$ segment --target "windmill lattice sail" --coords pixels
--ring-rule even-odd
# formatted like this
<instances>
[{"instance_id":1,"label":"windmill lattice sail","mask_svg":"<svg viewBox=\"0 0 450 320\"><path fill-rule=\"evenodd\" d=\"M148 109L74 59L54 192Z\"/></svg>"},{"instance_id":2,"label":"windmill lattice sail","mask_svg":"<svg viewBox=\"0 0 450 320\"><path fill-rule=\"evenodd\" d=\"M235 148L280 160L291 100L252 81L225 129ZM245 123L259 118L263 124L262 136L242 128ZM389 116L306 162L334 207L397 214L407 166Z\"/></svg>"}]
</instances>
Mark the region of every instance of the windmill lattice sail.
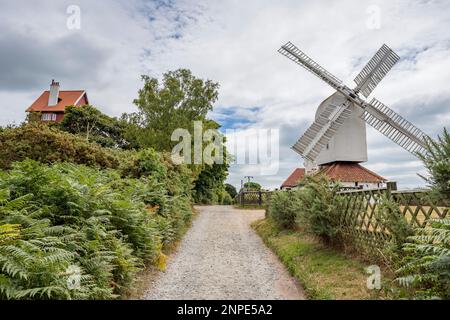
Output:
<instances>
[{"instance_id":1,"label":"windmill lattice sail","mask_svg":"<svg viewBox=\"0 0 450 320\"><path fill-rule=\"evenodd\" d=\"M394 51L384 44L373 57L355 79L357 86L354 91L360 92L367 98L380 82L387 74L392 68L399 60L400 58Z\"/></svg>"},{"instance_id":2,"label":"windmill lattice sail","mask_svg":"<svg viewBox=\"0 0 450 320\"><path fill-rule=\"evenodd\" d=\"M374 98L369 105L365 105L365 110L362 117L367 123L382 133L387 137L408 151L414 154L417 153L426 154L425 144L426 134L388 107L376 99Z\"/></svg>"},{"instance_id":3,"label":"windmill lattice sail","mask_svg":"<svg viewBox=\"0 0 450 320\"><path fill-rule=\"evenodd\" d=\"M288 58L306 69L314 74L334 88L337 89L341 86L342 82L341 80L329 72L324 68L303 52L300 49L290 42L288 42L277 51L282 54Z\"/></svg>"},{"instance_id":4,"label":"windmill lattice sail","mask_svg":"<svg viewBox=\"0 0 450 320\"><path fill-rule=\"evenodd\" d=\"M314 161L317 157L323 148L330 140L339 128L344 124L345 120L349 118L351 114L349 107L350 103L346 102L340 106L336 106L331 104L326 107L324 111L320 114L314 122L292 148L294 150L307 159Z\"/></svg>"}]
</instances>

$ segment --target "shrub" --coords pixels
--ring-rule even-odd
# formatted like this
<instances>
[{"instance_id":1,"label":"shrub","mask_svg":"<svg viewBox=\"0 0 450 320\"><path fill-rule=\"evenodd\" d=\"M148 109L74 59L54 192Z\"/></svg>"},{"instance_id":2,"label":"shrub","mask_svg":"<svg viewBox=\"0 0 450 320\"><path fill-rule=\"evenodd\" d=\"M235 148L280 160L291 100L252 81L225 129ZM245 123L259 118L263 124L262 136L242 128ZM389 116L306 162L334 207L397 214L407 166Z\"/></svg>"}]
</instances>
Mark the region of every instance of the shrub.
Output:
<instances>
[{"instance_id":1,"label":"shrub","mask_svg":"<svg viewBox=\"0 0 450 320\"><path fill-rule=\"evenodd\" d=\"M404 251L406 255L403 266L397 272L400 277L396 279L399 284L406 289L404 293L409 297L413 297L423 299L435 298L450 299L450 219L431 220L431 227L416 229L416 234L408 238L409 242L404 245Z\"/></svg>"},{"instance_id":2,"label":"shrub","mask_svg":"<svg viewBox=\"0 0 450 320\"><path fill-rule=\"evenodd\" d=\"M278 228L283 229L293 229L296 223L296 218L301 209L302 204L298 196L298 192L291 192L279 191L272 194L268 210L268 215L274 222Z\"/></svg>"},{"instance_id":3,"label":"shrub","mask_svg":"<svg viewBox=\"0 0 450 320\"><path fill-rule=\"evenodd\" d=\"M233 200L231 196L225 191L225 192L222 199L222 204L225 205L231 205L233 204Z\"/></svg>"},{"instance_id":4,"label":"shrub","mask_svg":"<svg viewBox=\"0 0 450 320\"><path fill-rule=\"evenodd\" d=\"M22 161L28 158L44 163L50 164L57 162L69 162L91 166L96 166L104 168L117 168L119 164L118 160L112 153L96 144L86 142L82 137L63 132L57 129L41 124L36 123L32 124L27 124L20 127L11 128L5 128L0 134L0 168L7 169L11 168L12 163L18 161Z\"/></svg>"},{"instance_id":5,"label":"shrub","mask_svg":"<svg viewBox=\"0 0 450 320\"><path fill-rule=\"evenodd\" d=\"M391 236L391 245L388 249L392 255L397 256L397 254L401 252L402 247L408 237L413 235L414 231L410 224L401 212L398 204L387 194L383 194L383 195L380 199L376 216L377 221L388 231Z\"/></svg>"},{"instance_id":6,"label":"shrub","mask_svg":"<svg viewBox=\"0 0 450 320\"><path fill-rule=\"evenodd\" d=\"M302 205L299 214L299 221L303 223L311 233L317 236L326 243L331 243L336 244L340 243L341 237L341 221L342 199L337 193L339 190L339 185L332 184L330 180L323 176L307 176L300 184L299 197Z\"/></svg>"},{"instance_id":7,"label":"shrub","mask_svg":"<svg viewBox=\"0 0 450 320\"><path fill-rule=\"evenodd\" d=\"M66 163L47 166L30 160L14 164L12 171L0 173L0 298L17 299L25 298L78 299L112 299L131 286L136 273L145 261L156 265L160 259L162 246L178 237L181 228L189 221L191 215L190 198L185 196L171 197L160 183L150 176L135 178L123 178L115 170L104 170ZM78 269L81 277L80 288L72 289L68 286L67 279L74 268Z\"/></svg>"},{"instance_id":8,"label":"shrub","mask_svg":"<svg viewBox=\"0 0 450 320\"><path fill-rule=\"evenodd\" d=\"M436 197L442 199L450 200L450 135L445 127L443 133L436 141L429 138L425 140L427 154L419 154L419 156L423 162L429 174L429 177L423 177L429 184L433 190Z\"/></svg>"},{"instance_id":9,"label":"shrub","mask_svg":"<svg viewBox=\"0 0 450 320\"><path fill-rule=\"evenodd\" d=\"M231 197L233 199L235 198L237 194L237 190L236 189L233 185L229 184L225 184L225 189L227 192Z\"/></svg>"}]
</instances>

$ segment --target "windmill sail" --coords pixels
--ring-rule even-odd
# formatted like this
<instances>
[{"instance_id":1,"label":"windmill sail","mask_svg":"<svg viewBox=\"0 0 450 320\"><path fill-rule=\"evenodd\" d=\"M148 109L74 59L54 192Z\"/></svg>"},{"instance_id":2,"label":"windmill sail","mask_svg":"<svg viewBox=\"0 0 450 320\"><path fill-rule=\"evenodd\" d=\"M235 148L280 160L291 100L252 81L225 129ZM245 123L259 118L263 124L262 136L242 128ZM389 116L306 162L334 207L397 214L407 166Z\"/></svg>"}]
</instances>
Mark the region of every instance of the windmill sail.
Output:
<instances>
[{"instance_id":1,"label":"windmill sail","mask_svg":"<svg viewBox=\"0 0 450 320\"><path fill-rule=\"evenodd\" d=\"M322 67L293 44L290 42L288 42L279 49L278 52L284 55L291 60L300 65L317 76L324 81L337 90L341 85L342 81Z\"/></svg>"},{"instance_id":2,"label":"windmill sail","mask_svg":"<svg viewBox=\"0 0 450 320\"><path fill-rule=\"evenodd\" d=\"M427 135L408 121L379 101L374 98L369 105L366 104L364 113L362 117L366 122L406 150L414 154L417 153L425 154L425 140Z\"/></svg>"},{"instance_id":3,"label":"windmill sail","mask_svg":"<svg viewBox=\"0 0 450 320\"><path fill-rule=\"evenodd\" d=\"M379 83L399 60L400 58L394 51L384 44L354 80L357 85L354 91L360 92L367 98L376 87Z\"/></svg>"},{"instance_id":4,"label":"windmill sail","mask_svg":"<svg viewBox=\"0 0 450 320\"><path fill-rule=\"evenodd\" d=\"M292 148L306 159L313 161L316 159L322 149L330 140L336 132L350 116L351 112L349 108L350 104L351 103L347 102L339 106L330 104L325 109Z\"/></svg>"}]
</instances>

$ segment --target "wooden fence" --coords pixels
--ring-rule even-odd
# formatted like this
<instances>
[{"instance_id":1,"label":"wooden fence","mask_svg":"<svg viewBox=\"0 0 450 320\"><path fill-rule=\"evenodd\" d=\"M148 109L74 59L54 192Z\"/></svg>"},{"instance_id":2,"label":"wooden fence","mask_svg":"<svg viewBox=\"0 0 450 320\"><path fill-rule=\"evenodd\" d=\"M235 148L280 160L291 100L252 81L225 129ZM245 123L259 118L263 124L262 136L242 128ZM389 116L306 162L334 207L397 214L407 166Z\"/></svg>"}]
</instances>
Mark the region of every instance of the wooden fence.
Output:
<instances>
[{"instance_id":1,"label":"wooden fence","mask_svg":"<svg viewBox=\"0 0 450 320\"><path fill-rule=\"evenodd\" d=\"M234 201L236 205L239 205L244 207L247 206L258 206L262 207L266 205L270 200L271 191L242 191L235 197Z\"/></svg>"},{"instance_id":2,"label":"wooden fence","mask_svg":"<svg viewBox=\"0 0 450 320\"><path fill-rule=\"evenodd\" d=\"M423 190L403 191L392 191L388 189L376 189L372 190L345 191L338 194L343 197L343 213L341 217L341 224L343 233L346 238L354 242L355 245L363 247L383 247L392 238L387 225L380 220L379 211L380 201L383 195L387 195L398 204L399 210L412 227L426 227L428 219L446 218L449 211L449 203L445 202L437 203L431 199L429 193Z\"/></svg>"},{"instance_id":3,"label":"wooden fence","mask_svg":"<svg viewBox=\"0 0 450 320\"><path fill-rule=\"evenodd\" d=\"M388 186L388 188L344 191L339 192L338 195L342 197L343 205L341 219L340 223L345 240L351 242L358 247L364 247L371 250L384 247L392 237L385 222L381 221L379 213L380 201L385 194L397 203L401 214L403 215L412 227L425 227L428 220L438 218L446 218L448 215L450 203L444 202L437 203L431 199L429 192L425 190L397 191L395 187ZM254 206L267 207L270 201L271 192L265 191L245 191L238 194L235 198L235 204L242 206ZM296 192L294 191L284 191L287 192Z\"/></svg>"}]
</instances>

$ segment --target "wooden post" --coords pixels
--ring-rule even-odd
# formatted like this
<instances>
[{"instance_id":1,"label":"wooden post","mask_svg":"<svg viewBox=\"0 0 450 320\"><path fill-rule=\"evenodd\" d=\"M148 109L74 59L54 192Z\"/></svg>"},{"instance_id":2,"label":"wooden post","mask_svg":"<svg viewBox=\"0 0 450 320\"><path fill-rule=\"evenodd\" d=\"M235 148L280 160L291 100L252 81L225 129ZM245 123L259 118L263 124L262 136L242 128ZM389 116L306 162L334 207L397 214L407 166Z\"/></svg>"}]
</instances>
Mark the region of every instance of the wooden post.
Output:
<instances>
[{"instance_id":1,"label":"wooden post","mask_svg":"<svg viewBox=\"0 0 450 320\"><path fill-rule=\"evenodd\" d=\"M259 206L262 206L262 193L259 189L259 201L258 199Z\"/></svg>"}]
</instances>

